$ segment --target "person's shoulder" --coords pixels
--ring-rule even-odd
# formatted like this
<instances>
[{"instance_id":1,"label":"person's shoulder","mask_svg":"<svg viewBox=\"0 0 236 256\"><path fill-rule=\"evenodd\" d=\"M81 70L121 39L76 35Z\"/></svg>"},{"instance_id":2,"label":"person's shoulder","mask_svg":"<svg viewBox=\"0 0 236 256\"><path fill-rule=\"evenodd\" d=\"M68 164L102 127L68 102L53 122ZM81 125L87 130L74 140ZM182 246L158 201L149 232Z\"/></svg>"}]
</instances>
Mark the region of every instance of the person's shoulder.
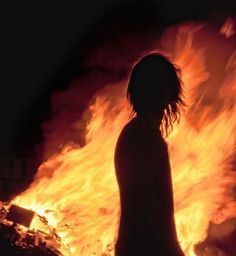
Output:
<instances>
[{"instance_id":1,"label":"person's shoulder","mask_svg":"<svg viewBox=\"0 0 236 256\"><path fill-rule=\"evenodd\" d=\"M126 123L121 131L120 136L119 134L119 139L127 137L132 137L133 133L134 135L134 130L136 130L134 124L133 125L133 120L131 120L127 123Z\"/></svg>"},{"instance_id":2,"label":"person's shoulder","mask_svg":"<svg viewBox=\"0 0 236 256\"><path fill-rule=\"evenodd\" d=\"M156 129L151 128L151 127L141 120L137 118L134 118L128 122L121 131L120 138L124 139L133 140L137 142L138 143L149 143L153 142L154 143L158 143L166 145L166 143L163 137L161 132L158 128Z\"/></svg>"},{"instance_id":3,"label":"person's shoulder","mask_svg":"<svg viewBox=\"0 0 236 256\"><path fill-rule=\"evenodd\" d=\"M140 124L136 118L131 119L125 126L124 126L122 130L121 135L125 136L132 137L140 136L143 132L143 130Z\"/></svg>"},{"instance_id":4,"label":"person's shoulder","mask_svg":"<svg viewBox=\"0 0 236 256\"><path fill-rule=\"evenodd\" d=\"M136 118L132 118L134 119L129 120L129 122L125 124L125 125L123 129L124 130L130 130L138 128L137 127L137 122Z\"/></svg>"}]
</instances>

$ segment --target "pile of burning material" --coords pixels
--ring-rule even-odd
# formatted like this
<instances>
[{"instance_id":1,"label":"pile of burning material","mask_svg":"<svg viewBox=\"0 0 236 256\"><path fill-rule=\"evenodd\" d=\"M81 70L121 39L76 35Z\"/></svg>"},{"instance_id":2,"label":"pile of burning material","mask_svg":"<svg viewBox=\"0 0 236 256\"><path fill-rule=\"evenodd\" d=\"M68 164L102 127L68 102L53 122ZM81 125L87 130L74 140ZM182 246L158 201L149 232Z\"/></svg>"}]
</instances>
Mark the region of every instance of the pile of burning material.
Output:
<instances>
[{"instance_id":1,"label":"pile of burning material","mask_svg":"<svg viewBox=\"0 0 236 256\"><path fill-rule=\"evenodd\" d=\"M16 255L23 256L62 256L61 249L62 248L68 252L68 255L70 255L69 250L63 243L58 235L57 236L56 230L49 225L47 219L30 210L8 203L0 202L0 250L2 256ZM31 226L32 221L38 221L43 228L44 231L36 229L32 229Z\"/></svg>"}]
</instances>

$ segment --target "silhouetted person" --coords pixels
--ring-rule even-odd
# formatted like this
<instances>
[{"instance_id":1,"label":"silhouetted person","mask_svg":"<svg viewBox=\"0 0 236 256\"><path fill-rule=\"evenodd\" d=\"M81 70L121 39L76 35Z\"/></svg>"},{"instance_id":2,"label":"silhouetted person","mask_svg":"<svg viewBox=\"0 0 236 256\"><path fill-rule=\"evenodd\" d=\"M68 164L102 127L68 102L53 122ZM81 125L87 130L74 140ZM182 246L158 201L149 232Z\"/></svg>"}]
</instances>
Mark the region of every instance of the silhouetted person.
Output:
<instances>
[{"instance_id":1,"label":"silhouetted person","mask_svg":"<svg viewBox=\"0 0 236 256\"><path fill-rule=\"evenodd\" d=\"M160 54L150 54L141 59L133 68L129 81L127 95L133 107L134 117L123 129L120 135L116 146L115 155L115 167L120 193L121 213L118 237L115 249L115 256L180 256L184 255L178 243L175 226L172 184L167 145L161 134L168 134L174 122L179 120L179 105L184 105L182 98L181 82L178 76L178 70L167 58Z\"/></svg>"}]
</instances>

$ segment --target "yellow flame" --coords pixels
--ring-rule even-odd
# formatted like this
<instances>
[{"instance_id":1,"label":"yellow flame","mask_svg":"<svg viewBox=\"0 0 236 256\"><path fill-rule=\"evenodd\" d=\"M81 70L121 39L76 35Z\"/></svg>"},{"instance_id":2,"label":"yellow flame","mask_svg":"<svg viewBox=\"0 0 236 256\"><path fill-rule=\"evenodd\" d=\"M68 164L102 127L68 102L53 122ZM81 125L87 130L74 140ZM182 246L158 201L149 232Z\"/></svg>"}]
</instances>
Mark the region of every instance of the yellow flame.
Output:
<instances>
[{"instance_id":1,"label":"yellow flame","mask_svg":"<svg viewBox=\"0 0 236 256\"><path fill-rule=\"evenodd\" d=\"M87 127L86 140L86 145L81 148L74 146L65 147L61 153L53 156L40 166L34 181L28 190L14 199L14 203L33 210L47 217L50 224L56 228L59 234L70 247L72 255L86 256L95 253L99 255L114 255L113 248L116 238L119 221L119 198L113 163L114 148L120 131L129 118L130 108L126 101L125 92L126 80L115 86L108 86L98 93L93 104L88 108L92 115ZM169 150L171 161L175 203L175 214L178 237L186 256L194 256L194 245L206 238L209 221L220 223L230 217L235 216L236 206L234 202L227 204L230 199L229 188L235 184L235 175L232 171L228 159L234 153L235 141L234 135L235 127L235 99L232 95L235 91L236 80L235 73L236 56L234 51L230 56L225 70L225 78L222 84L220 95L225 101L218 114L209 118L210 108L201 109L196 119L201 125L196 127L188 117L191 113L191 107L196 101L193 91L202 87L211 75L206 69L204 48L195 48L193 43L195 34L202 29L202 26L180 26L176 37L175 50L168 54L173 57L173 61L182 68L182 74L185 87L185 97L189 107L183 114L180 124L176 126L168 139ZM225 204L228 207L222 208Z\"/></svg>"}]
</instances>

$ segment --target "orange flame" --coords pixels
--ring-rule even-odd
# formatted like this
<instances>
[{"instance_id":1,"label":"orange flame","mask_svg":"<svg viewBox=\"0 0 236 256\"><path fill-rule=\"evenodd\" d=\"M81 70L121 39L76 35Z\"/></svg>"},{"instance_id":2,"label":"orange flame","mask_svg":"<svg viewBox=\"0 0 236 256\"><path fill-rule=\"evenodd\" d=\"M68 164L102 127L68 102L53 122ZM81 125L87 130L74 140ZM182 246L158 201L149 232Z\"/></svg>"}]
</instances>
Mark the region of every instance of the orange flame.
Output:
<instances>
[{"instance_id":1,"label":"orange flame","mask_svg":"<svg viewBox=\"0 0 236 256\"><path fill-rule=\"evenodd\" d=\"M221 34L226 36L227 38L232 36L233 34L234 36L235 30L235 26L234 21L232 17L228 17L226 21L221 28L220 32Z\"/></svg>"},{"instance_id":2,"label":"orange flame","mask_svg":"<svg viewBox=\"0 0 236 256\"><path fill-rule=\"evenodd\" d=\"M187 256L194 256L194 245L206 238L209 221L220 223L228 218L236 216L236 202L226 203L231 200L229 188L236 184L236 177L229 160L234 152L235 142L234 134L235 128L235 100L236 76L236 53L232 50L229 55L223 74L223 78L218 94L218 100L214 102L214 107L218 112L212 114L211 106L202 104L200 100L196 98L196 91L205 92L206 88L211 87L210 78L215 75L207 69L205 47L195 46L194 42L204 28L203 25L191 24L177 27L177 34L173 34L171 29L166 32L166 46L173 40L168 36L175 37L173 47L166 48L158 44L157 49L169 53L175 63L182 68L182 78L185 85L185 96L188 107L183 114L180 124L176 126L168 139L172 170L175 204L175 214L178 237L182 248ZM53 156L40 166L34 181L28 190L14 199L14 203L33 210L47 217L50 224L56 228L59 234L70 248L72 255L86 256L94 253L98 255L114 255L113 248L116 239L117 229L119 222L119 198L113 163L113 153L118 136L122 128L129 118L130 108L126 101L125 91L127 80L109 88L109 85L97 94L94 103L88 108L92 115L87 126L86 145L81 148L74 146L65 147L61 153ZM36 228L34 223L31 228Z\"/></svg>"}]
</instances>

